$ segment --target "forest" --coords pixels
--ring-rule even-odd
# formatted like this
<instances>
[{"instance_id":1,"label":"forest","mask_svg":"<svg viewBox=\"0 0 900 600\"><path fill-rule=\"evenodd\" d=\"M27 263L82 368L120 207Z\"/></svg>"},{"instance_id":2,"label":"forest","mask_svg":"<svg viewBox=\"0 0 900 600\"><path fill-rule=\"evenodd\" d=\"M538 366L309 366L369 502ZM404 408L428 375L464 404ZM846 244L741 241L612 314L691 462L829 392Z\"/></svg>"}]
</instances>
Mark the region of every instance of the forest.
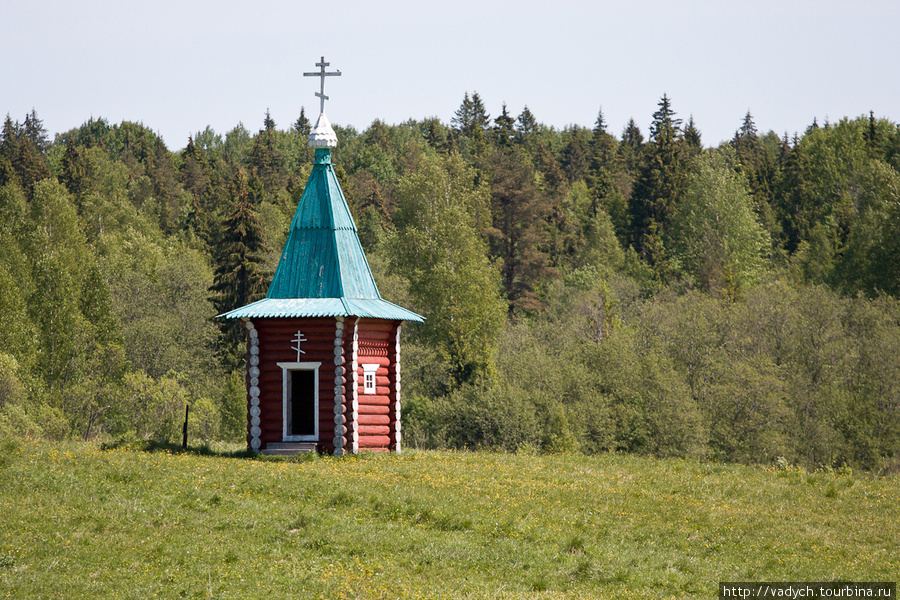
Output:
<instances>
[{"instance_id":1,"label":"forest","mask_svg":"<svg viewBox=\"0 0 900 600\"><path fill-rule=\"evenodd\" d=\"M873 114L802 126L803 134L760 133L750 113L737 118L734 137L717 147L704 147L698 124L678 118L672 99L663 94L645 137L633 118L620 133L609 131L601 109L593 126L547 127L532 113L489 115L479 94L467 92L455 114L392 125L376 120L364 131L336 125L335 167L382 296L427 317L425 323L403 326L403 439L406 447L590 453L617 452L818 468L849 467L883 473L900 471L900 164L900 126ZM141 122L112 124L99 117L51 138L34 110L21 121L5 116L0 143L0 436L48 439L176 438L189 405L191 439L243 441L246 433L244 344L240 327L214 316L264 296L312 164L308 118L302 108L296 122L279 128L267 112L255 134L240 124L224 134L201 129L177 152Z\"/></svg>"}]
</instances>

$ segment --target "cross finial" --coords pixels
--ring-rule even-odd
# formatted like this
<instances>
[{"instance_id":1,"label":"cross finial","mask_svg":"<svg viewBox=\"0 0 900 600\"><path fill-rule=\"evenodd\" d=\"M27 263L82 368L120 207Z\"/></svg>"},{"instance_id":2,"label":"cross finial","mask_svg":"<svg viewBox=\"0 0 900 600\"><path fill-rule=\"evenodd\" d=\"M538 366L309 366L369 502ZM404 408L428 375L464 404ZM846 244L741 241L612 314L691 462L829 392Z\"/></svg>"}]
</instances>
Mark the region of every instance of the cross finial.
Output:
<instances>
[{"instance_id":1,"label":"cross finial","mask_svg":"<svg viewBox=\"0 0 900 600\"><path fill-rule=\"evenodd\" d=\"M320 71L316 72L306 72L302 74L305 76L315 76L321 78L321 85L320 92L316 93L315 95L320 98L320 113L324 113L324 101L330 98L324 94L324 84L326 76L340 76L341 74L340 70L333 72L326 72L325 68L331 64L325 61L324 56L321 57L321 62L316 63L316 67L320 67Z\"/></svg>"}]
</instances>

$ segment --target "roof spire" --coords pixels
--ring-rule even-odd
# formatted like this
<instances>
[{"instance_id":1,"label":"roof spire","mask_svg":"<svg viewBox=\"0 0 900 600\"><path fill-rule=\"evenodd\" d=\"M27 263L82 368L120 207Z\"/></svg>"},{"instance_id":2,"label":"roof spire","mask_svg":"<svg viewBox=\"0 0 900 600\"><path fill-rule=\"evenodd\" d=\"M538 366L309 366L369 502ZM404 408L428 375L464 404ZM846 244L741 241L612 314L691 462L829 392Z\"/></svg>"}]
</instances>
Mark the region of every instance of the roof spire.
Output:
<instances>
[{"instance_id":1,"label":"roof spire","mask_svg":"<svg viewBox=\"0 0 900 600\"><path fill-rule=\"evenodd\" d=\"M311 76L320 77L321 83L320 91L315 94L320 100L320 114L314 127L311 131L308 137L308 142L310 146L316 148L320 147L327 148L331 148L337 146L337 137L328 120L325 114L324 108L325 100L330 98L324 94L325 76L341 76L341 71L326 72L325 67L330 65L322 56L321 61L315 64L321 69L317 72L305 72L302 76Z\"/></svg>"}]
</instances>

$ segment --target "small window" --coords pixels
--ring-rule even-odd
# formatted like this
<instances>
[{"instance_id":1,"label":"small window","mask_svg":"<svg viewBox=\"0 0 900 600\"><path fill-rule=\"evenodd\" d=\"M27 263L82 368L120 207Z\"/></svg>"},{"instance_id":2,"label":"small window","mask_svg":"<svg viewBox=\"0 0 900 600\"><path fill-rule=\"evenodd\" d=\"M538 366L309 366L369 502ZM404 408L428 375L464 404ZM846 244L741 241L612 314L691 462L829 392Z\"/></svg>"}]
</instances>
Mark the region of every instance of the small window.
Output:
<instances>
[{"instance_id":1,"label":"small window","mask_svg":"<svg viewBox=\"0 0 900 600\"><path fill-rule=\"evenodd\" d=\"M376 373L379 365L375 364L362 364L364 375L364 394L376 394Z\"/></svg>"}]
</instances>

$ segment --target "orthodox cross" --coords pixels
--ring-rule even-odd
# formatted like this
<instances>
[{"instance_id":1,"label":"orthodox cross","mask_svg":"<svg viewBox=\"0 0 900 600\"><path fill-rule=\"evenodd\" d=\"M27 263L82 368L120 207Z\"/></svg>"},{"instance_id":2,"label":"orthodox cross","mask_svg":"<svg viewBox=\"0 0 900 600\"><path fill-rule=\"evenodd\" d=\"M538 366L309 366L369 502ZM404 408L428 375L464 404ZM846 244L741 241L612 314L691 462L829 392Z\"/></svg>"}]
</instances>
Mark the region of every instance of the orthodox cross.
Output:
<instances>
[{"instance_id":1,"label":"orthodox cross","mask_svg":"<svg viewBox=\"0 0 900 600\"><path fill-rule=\"evenodd\" d=\"M324 101L330 98L324 94L325 76L340 76L341 74L340 70L333 72L326 72L324 68L330 65L330 63L326 62L323 55L320 62L315 65L321 69L317 72L307 72L303 73L303 76L315 76L321 78L321 85L320 92L316 93L315 95L320 98L320 113L324 113Z\"/></svg>"},{"instance_id":2,"label":"orthodox cross","mask_svg":"<svg viewBox=\"0 0 900 600\"><path fill-rule=\"evenodd\" d=\"M300 354L305 354L305 351L301 350L300 347L301 342L307 341L305 337L303 336L302 332L298 330L296 337L290 341L297 344L296 347L291 346L292 349L297 351L297 362L300 362Z\"/></svg>"}]
</instances>

